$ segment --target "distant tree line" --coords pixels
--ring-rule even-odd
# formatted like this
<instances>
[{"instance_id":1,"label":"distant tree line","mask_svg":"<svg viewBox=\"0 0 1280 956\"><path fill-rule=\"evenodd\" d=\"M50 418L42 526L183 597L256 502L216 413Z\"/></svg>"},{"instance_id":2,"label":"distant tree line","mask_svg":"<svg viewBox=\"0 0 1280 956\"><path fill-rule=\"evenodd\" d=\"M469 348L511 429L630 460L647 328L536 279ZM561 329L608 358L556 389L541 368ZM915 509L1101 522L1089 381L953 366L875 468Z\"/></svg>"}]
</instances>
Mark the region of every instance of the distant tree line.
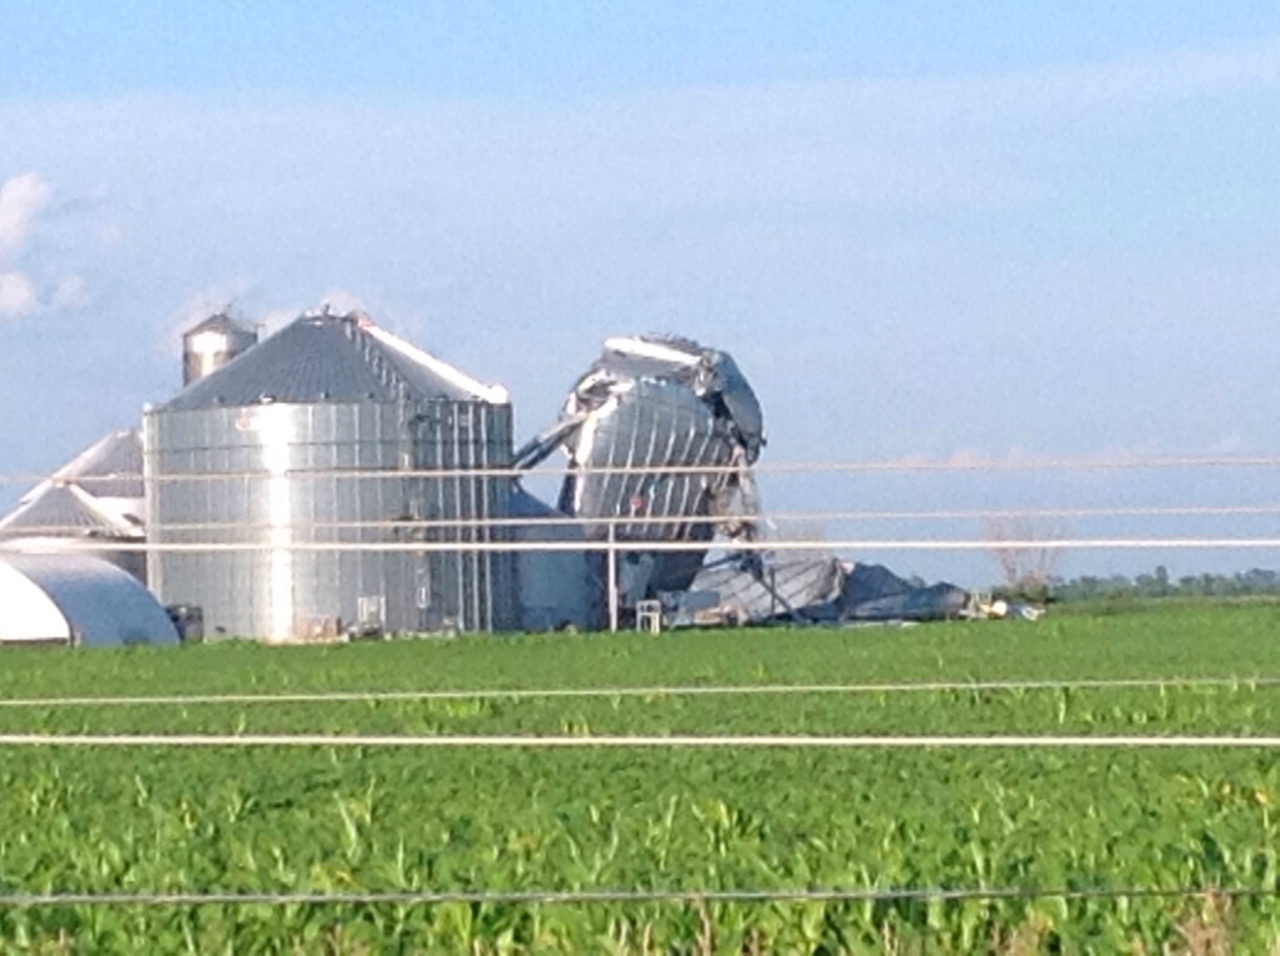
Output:
<instances>
[{"instance_id":1,"label":"distant tree line","mask_svg":"<svg viewBox=\"0 0 1280 956\"><path fill-rule=\"evenodd\" d=\"M1071 579L1051 577L1042 582L1027 580L1019 584L996 589L996 595L1007 600L1017 600L1035 603L1064 603L1096 600L1225 597L1280 595L1280 572L1257 568L1233 574L1211 574L1191 575L1172 579L1162 564L1152 572L1132 578L1121 575L1102 577L1086 575Z\"/></svg>"}]
</instances>

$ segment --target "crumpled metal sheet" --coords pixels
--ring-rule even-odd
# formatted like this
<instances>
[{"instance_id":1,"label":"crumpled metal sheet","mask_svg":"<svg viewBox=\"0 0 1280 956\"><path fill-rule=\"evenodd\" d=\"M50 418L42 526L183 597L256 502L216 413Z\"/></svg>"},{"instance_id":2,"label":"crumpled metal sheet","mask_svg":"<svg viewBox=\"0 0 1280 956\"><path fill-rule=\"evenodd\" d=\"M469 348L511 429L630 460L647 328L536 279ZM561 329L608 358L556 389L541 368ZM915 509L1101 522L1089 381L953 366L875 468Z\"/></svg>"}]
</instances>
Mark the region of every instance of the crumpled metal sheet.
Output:
<instances>
[{"instance_id":1,"label":"crumpled metal sheet","mask_svg":"<svg viewBox=\"0 0 1280 956\"><path fill-rule=\"evenodd\" d=\"M901 578L882 565L858 563L846 574L839 601L841 620L933 620L961 616L965 611L971 597L966 591L945 581L930 585Z\"/></svg>"},{"instance_id":2,"label":"crumpled metal sheet","mask_svg":"<svg viewBox=\"0 0 1280 956\"><path fill-rule=\"evenodd\" d=\"M672 626L740 625L776 621L799 623L833 622L838 616L837 601L840 595L844 577L840 563L829 557L795 556L761 561L759 553L733 554L700 570L686 592L665 596Z\"/></svg>"},{"instance_id":3,"label":"crumpled metal sheet","mask_svg":"<svg viewBox=\"0 0 1280 956\"><path fill-rule=\"evenodd\" d=\"M871 621L918 621L950 618L965 615L970 599L967 591L945 582L929 585L902 578L882 566L871 564L847 565L833 556L780 556L741 552L700 570L684 593L667 595L668 615L673 626L741 625L786 622L805 624Z\"/></svg>"},{"instance_id":4,"label":"crumpled metal sheet","mask_svg":"<svg viewBox=\"0 0 1280 956\"><path fill-rule=\"evenodd\" d=\"M710 542L719 531L730 539L754 538L758 496L750 469L764 444L763 418L758 399L729 354L680 338L641 337L609 339L600 357L578 381L566 400L560 420L516 453L517 467L532 468L557 449L566 451L571 471L561 487L559 510L589 520L583 527L589 539L607 540L611 518L617 540L639 544L656 541ZM624 606L665 591L687 589L702 565L706 549L683 552L645 552L642 547L624 554L618 566Z\"/></svg>"}]
</instances>

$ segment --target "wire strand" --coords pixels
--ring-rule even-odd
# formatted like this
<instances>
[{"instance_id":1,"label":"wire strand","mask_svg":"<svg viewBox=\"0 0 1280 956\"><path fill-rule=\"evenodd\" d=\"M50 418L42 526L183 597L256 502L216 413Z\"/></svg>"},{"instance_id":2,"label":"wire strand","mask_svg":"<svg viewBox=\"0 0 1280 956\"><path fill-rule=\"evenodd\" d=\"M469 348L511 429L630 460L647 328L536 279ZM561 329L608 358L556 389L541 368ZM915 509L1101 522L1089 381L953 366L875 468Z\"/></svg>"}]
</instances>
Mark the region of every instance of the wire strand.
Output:
<instances>
[{"instance_id":1,"label":"wire strand","mask_svg":"<svg viewBox=\"0 0 1280 956\"><path fill-rule=\"evenodd\" d=\"M184 891L162 892L100 892L0 893L0 908L26 908L72 906L150 906L265 905L269 906L398 905L439 905L458 903L481 905L545 905L739 903L832 902L899 902L1061 899L1070 901L1087 900L1274 897L1280 895L1277 886L1209 887L1182 886L1178 887L1127 887L1045 888L1041 887L829 888L683 889L518 890L504 891L471 890L330 892Z\"/></svg>"},{"instance_id":2,"label":"wire strand","mask_svg":"<svg viewBox=\"0 0 1280 956\"><path fill-rule=\"evenodd\" d=\"M764 474L822 474L871 472L912 473L948 472L969 473L1012 471L1067 471L1214 468L1280 468L1280 456L1167 455L1163 456L1100 456L1025 458L962 458L943 460L905 458L896 460L759 462L743 470ZM653 466L608 466L583 469L565 467L524 470L511 467L468 469L295 469L273 474L266 471L197 472L147 476L149 481L164 481L269 479L283 477L308 479L339 478L395 480L409 477L428 478L516 479L531 476L602 475L719 475L740 470L732 465L691 466L657 465ZM60 479L54 473L12 472L0 474L0 483L34 483L63 480L88 483L135 479L137 475L87 476L83 479Z\"/></svg>"},{"instance_id":3,"label":"wire strand","mask_svg":"<svg viewBox=\"0 0 1280 956\"><path fill-rule=\"evenodd\" d=\"M164 532L215 530L244 532L248 531L287 530L293 532L325 530L393 529L398 530L496 528L546 528L623 525L733 526L748 520L762 525L772 522L825 522L840 523L893 520L985 520L1006 519L1132 517L1215 517L1280 515L1280 504L1249 506L1180 506L905 510L860 510L762 513L757 515L685 516L659 516L645 515L602 517L555 515L543 517L517 516L438 519L397 519L294 522L286 524L218 521L154 523L153 528ZM23 525L23 535L54 534L84 534L84 525Z\"/></svg>"},{"instance_id":4,"label":"wire strand","mask_svg":"<svg viewBox=\"0 0 1280 956\"><path fill-rule=\"evenodd\" d=\"M449 735L388 735L319 733L295 734L94 734L0 733L0 747L25 747L314 748L418 748L441 749L484 748L523 749L1033 749L1166 748L1175 749L1223 748L1280 749L1280 736L1184 735L657 735Z\"/></svg>"},{"instance_id":5,"label":"wire strand","mask_svg":"<svg viewBox=\"0 0 1280 956\"><path fill-rule=\"evenodd\" d=\"M723 542L628 539L533 540L312 542L298 541L194 542L164 542L94 538L41 539L9 543L8 550L53 553L84 552L127 552L204 554L235 552L477 553L492 552L704 552L713 550L735 552L938 551L965 552L1107 550L1280 550L1280 537L1155 537L1151 538L955 539L844 538L840 539L779 539Z\"/></svg>"},{"instance_id":6,"label":"wire strand","mask_svg":"<svg viewBox=\"0 0 1280 956\"><path fill-rule=\"evenodd\" d=\"M964 681L837 684L708 685L562 688L509 688L327 691L314 693L177 695L40 698L0 698L0 708L233 705L454 700L504 700L723 696L824 695L930 692L935 693L973 693L1075 690L1194 688L1223 687L1254 689L1280 686L1280 677L1207 677L1199 678L1141 678L1054 680Z\"/></svg>"}]
</instances>

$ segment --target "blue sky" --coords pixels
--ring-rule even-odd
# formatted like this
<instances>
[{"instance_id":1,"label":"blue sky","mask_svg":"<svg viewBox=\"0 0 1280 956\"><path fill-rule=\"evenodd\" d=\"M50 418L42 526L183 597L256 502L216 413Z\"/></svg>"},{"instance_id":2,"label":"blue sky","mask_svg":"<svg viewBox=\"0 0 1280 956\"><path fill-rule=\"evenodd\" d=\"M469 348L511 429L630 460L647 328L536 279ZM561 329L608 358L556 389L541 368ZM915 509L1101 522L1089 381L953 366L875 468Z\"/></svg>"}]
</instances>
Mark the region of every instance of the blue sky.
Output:
<instances>
[{"instance_id":1,"label":"blue sky","mask_svg":"<svg viewBox=\"0 0 1280 956\"><path fill-rule=\"evenodd\" d=\"M567 386L610 334L675 330L732 351L762 394L773 460L1278 450L1280 425L1272 409L1280 344L1280 8L1262 3L379 4L377 12L342 3L97 4L0 1L0 380L0 471L45 472L108 429L136 422L142 403L165 399L176 385L176 333L204 310L232 302L245 318L274 323L325 300L362 303L375 317L479 377L511 388L522 433L551 420ZM1268 499L1256 473L1231 483L1147 477L1132 488L1066 481L765 487L775 507L972 504L1097 504L1118 498L1196 504Z\"/></svg>"},{"instance_id":2,"label":"blue sky","mask_svg":"<svg viewBox=\"0 0 1280 956\"><path fill-rule=\"evenodd\" d=\"M1248 41L1280 28L1280 15L1271 3L1133 2L869 3L685 2L622 3L508 2L356 4L318 0L304 5L276 0L178 4L157 0L91 4L71 0L9 1L5 7L6 34L20 41L8 45L0 93L29 96L157 91L274 90L329 96L556 98L706 83L952 75L1025 69L1051 63L1104 61L1141 53Z\"/></svg>"}]
</instances>

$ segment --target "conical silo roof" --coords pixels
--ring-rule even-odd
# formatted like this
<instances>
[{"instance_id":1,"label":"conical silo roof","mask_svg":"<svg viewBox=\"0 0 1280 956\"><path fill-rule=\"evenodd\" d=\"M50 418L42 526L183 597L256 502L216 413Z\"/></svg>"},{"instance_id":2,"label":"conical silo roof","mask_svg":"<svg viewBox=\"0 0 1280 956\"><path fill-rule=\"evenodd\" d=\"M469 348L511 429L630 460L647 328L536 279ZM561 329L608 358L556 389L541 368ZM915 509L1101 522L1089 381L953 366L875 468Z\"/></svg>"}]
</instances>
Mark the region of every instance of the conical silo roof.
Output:
<instances>
[{"instance_id":1,"label":"conical silo roof","mask_svg":"<svg viewBox=\"0 0 1280 956\"><path fill-rule=\"evenodd\" d=\"M141 436L136 430L127 429L113 432L89 447L55 472L52 477L56 482L77 484L94 496L101 498L141 498L143 494L143 458Z\"/></svg>"},{"instance_id":2,"label":"conical silo roof","mask_svg":"<svg viewBox=\"0 0 1280 956\"><path fill-rule=\"evenodd\" d=\"M305 315L214 372L190 385L159 409L167 412L274 403L430 401L434 400L479 401L502 405L509 400L505 389L481 383L379 327L361 313L342 316L327 314Z\"/></svg>"},{"instance_id":3,"label":"conical silo roof","mask_svg":"<svg viewBox=\"0 0 1280 956\"><path fill-rule=\"evenodd\" d=\"M56 536L103 535L114 537L133 537L141 535L141 528L103 507L90 495L77 486L45 481L28 495L14 511L0 520L0 538L8 539L35 535Z\"/></svg>"},{"instance_id":4,"label":"conical silo roof","mask_svg":"<svg viewBox=\"0 0 1280 956\"><path fill-rule=\"evenodd\" d=\"M69 535L98 534L133 536L141 528L137 520L144 492L141 437L136 430L126 429L112 432L83 451L24 494L12 511L0 518L0 537L9 539L37 534Z\"/></svg>"},{"instance_id":5,"label":"conical silo roof","mask_svg":"<svg viewBox=\"0 0 1280 956\"><path fill-rule=\"evenodd\" d=\"M226 333L236 335L254 335L253 328L232 318L223 311L210 316L184 332L184 338L191 337L207 332Z\"/></svg>"}]
</instances>

